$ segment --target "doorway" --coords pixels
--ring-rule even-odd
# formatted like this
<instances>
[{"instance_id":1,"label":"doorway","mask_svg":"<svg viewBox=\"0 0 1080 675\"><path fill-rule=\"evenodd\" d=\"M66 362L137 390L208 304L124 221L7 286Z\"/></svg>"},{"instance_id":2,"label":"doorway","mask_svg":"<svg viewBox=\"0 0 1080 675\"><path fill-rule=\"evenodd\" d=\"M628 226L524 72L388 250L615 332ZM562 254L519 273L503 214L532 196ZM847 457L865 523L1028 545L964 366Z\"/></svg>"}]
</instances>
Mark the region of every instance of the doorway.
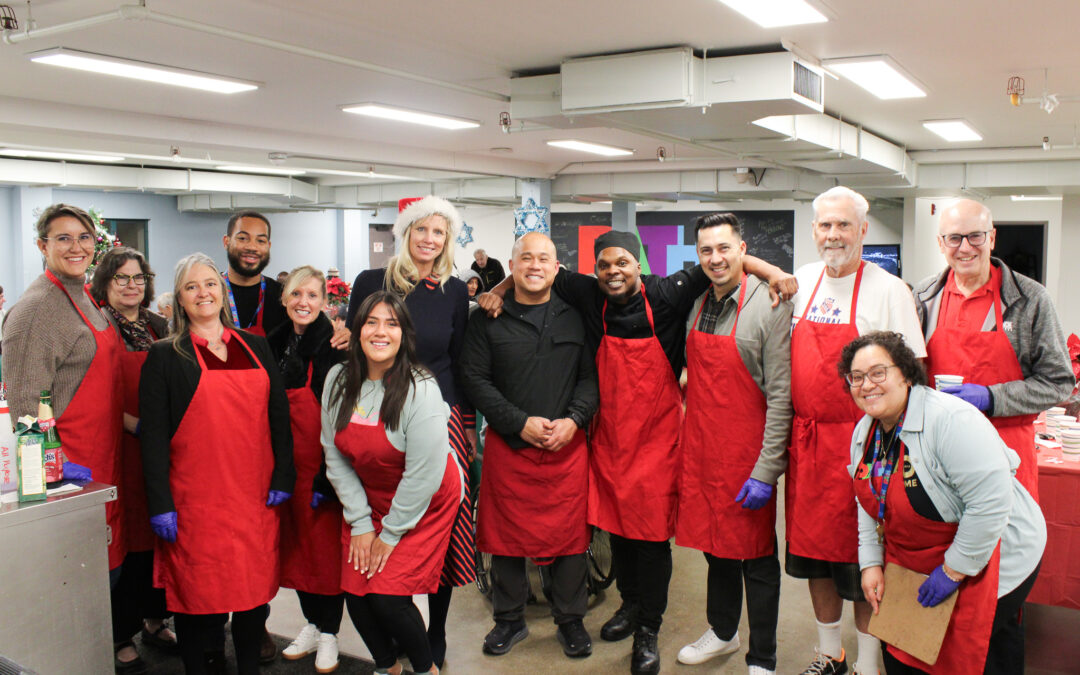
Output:
<instances>
[{"instance_id":1,"label":"doorway","mask_svg":"<svg viewBox=\"0 0 1080 675\"><path fill-rule=\"evenodd\" d=\"M1033 279L1045 286L1045 273L1046 223L1015 223L1003 224L995 223L996 239L993 255L1001 259L1013 271Z\"/></svg>"},{"instance_id":2,"label":"doorway","mask_svg":"<svg viewBox=\"0 0 1080 675\"><path fill-rule=\"evenodd\" d=\"M394 240L391 224L369 224L369 269L376 269L385 268L394 252Z\"/></svg>"},{"instance_id":3,"label":"doorway","mask_svg":"<svg viewBox=\"0 0 1080 675\"><path fill-rule=\"evenodd\" d=\"M105 218L103 224L110 233L117 237L122 244L138 251L148 258L148 219L117 219Z\"/></svg>"}]
</instances>

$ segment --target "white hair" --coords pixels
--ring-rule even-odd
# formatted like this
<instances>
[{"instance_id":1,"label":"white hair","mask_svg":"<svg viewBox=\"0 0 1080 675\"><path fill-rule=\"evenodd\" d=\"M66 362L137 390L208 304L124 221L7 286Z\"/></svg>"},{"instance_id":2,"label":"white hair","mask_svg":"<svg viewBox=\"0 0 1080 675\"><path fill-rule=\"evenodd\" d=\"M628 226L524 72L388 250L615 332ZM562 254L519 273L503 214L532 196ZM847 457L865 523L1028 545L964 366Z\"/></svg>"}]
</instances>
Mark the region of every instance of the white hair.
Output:
<instances>
[{"instance_id":1,"label":"white hair","mask_svg":"<svg viewBox=\"0 0 1080 675\"><path fill-rule=\"evenodd\" d=\"M830 201L840 199L847 199L851 202L855 209L857 218L860 224L866 221L869 210L869 205L867 200L862 195L847 187L843 186L836 186L820 194L813 200L812 205L814 212L814 217L816 222L819 207L822 202Z\"/></svg>"}]
</instances>

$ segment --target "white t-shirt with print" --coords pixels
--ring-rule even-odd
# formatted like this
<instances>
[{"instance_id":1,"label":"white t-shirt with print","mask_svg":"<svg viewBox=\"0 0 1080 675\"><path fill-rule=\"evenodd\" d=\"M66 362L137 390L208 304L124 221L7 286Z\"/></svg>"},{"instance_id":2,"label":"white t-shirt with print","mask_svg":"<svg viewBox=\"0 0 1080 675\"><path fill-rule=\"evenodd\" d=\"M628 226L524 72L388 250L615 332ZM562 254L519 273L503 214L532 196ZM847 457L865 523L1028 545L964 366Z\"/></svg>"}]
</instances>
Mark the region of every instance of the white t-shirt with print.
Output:
<instances>
[{"instance_id":1,"label":"white t-shirt with print","mask_svg":"<svg viewBox=\"0 0 1080 675\"><path fill-rule=\"evenodd\" d=\"M872 262L865 262L856 311L855 324L859 335L876 330L888 330L900 333L918 358L926 357L926 350L912 292L903 281ZM848 323L856 272L841 278L823 277L804 320L819 323ZM811 296L825 267L824 261L801 266L795 273L799 286L798 292L793 299L794 309L792 328L796 325L811 302Z\"/></svg>"}]
</instances>

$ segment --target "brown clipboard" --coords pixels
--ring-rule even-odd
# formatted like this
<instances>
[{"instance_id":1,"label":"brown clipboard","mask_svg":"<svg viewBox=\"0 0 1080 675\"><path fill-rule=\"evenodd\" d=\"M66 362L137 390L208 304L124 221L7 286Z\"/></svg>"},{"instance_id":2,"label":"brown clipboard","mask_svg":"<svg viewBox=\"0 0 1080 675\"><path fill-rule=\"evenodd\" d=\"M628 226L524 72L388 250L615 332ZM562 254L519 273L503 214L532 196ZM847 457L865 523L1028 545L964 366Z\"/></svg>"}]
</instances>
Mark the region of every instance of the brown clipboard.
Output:
<instances>
[{"instance_id":1,"label":"brown clipboard","mask_svg":"<svg viewBox=\"0 0 1080 675\"><path fill-rule=\"evenodd\" d=\"M917 598L919 588L928 576L907 569L895 563L887 563L884 572L884 594L879 606L879 612L871 617L868 632L886 643L896 647L928 664L934 664L938 657L958 595L954 592L936 607L926 608L919 604Z\"/></svg>"}]
</instances>

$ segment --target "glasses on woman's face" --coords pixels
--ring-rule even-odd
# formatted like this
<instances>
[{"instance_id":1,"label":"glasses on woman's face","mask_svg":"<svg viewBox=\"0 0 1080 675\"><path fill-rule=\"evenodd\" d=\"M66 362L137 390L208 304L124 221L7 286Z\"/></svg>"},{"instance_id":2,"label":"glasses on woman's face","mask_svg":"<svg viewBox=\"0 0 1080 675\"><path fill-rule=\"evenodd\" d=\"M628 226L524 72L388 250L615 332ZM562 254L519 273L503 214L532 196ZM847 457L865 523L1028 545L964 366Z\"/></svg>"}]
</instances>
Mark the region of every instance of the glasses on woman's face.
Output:
<instances>
[{"instance_id":1,"label":"glasses on woman's face","mask_svg":"<svg viewBox=\"0 0 1080 675\"><path fill-rule=\"evenodd\" d=\"M895 365L876 365L866 372L854 371L847 373L844 378L851 388L858 388L862 386L865 380L869 379L870 383L879 384L884 382L887 377L887 372L889 368L898 367Z\"/></svg>"},{"instance_id":2,"label":"glasses on woman's face","mask_svg":"<svg viewBox=\"0 0 1080 675\"><path fill-rule=\"evenodd\" d=\"M971 246L978 247L986 243L987 239L988 231L977 231L966 234L955 234L941 235L946 246L950 248L959 248L965 238Z\"/></svg>"},{"instance_id":3,"label":"glasses on woman's face","mask_svg":"<svg viewBox=\"0 0 1080 675\"><path fill-rule=\"evenodd\" d=\"M119 287L127 287L132 280L137 286L143 286L151 279L155 276L152 274L146 274L140 273L134 275L114 274L112 278Z\"/></svg>"},{"instance_id":4,"label":"glasses on woman's face","mask_svg":"<svg viewBox=\"0 0 1080 675\"><path fill-rule=\"evenodd\" d=\"M54 242L62 248L66 248L70 249L76 242L80 248L89 248L93 246L94 236L88 233L84 233L74 237L67 234L63 234L52 237L46 237L45 240Z\"/></svg>"}]
</instances>

